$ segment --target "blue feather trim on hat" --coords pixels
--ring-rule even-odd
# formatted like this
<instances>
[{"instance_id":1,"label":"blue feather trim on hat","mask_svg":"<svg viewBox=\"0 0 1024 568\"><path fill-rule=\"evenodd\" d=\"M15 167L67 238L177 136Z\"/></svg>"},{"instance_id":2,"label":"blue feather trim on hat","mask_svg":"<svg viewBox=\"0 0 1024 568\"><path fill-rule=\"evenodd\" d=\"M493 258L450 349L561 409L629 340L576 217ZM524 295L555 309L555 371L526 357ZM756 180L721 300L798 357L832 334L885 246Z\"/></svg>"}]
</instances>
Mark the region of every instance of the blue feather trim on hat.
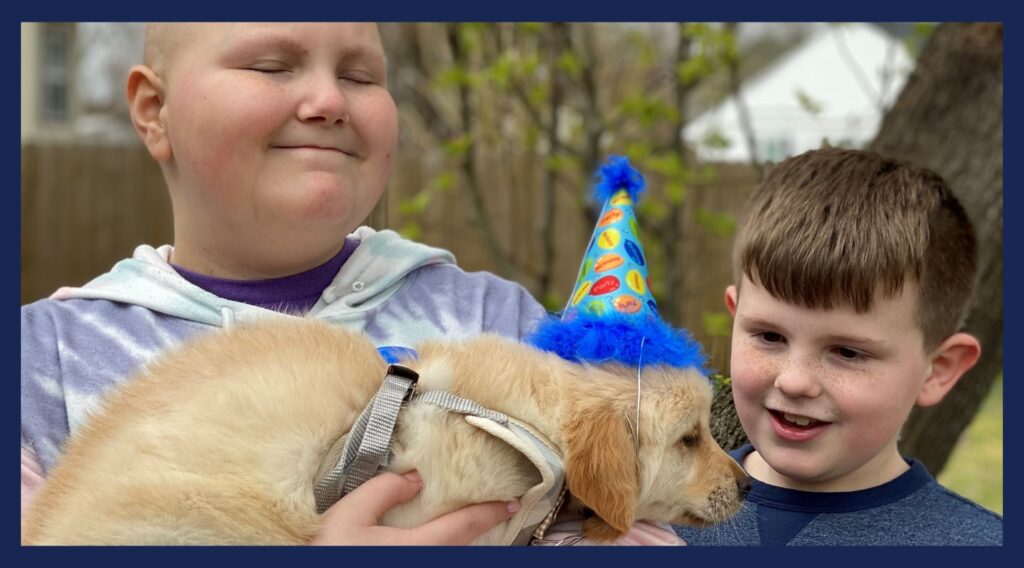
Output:
<instances>
[{"instance_id":1,"label":"blue feather trim on hat","mask_svg":"<svg viewBox=\"0 0 1024 568\"><path fill-rule=\"evenodd\" d=\"M537 348L557 354L566 360L594 364L617 362L631 367L655 365L666 365L679 368L693 367L704 375L709 371L705 368L706 358L700 346L687 331L673 328L660 319L613 315L599 317L586 313L579 313L570 321L564 321L554 317L549 317L542 321L526 341Z\"/></svg>"},{"instance_id":2,"label":"blue feather trim on hat","mask_svg":"<svg viewBox=\"0 0 1024 568\"><path fill-rule=\"evenodd\" d=\"M601 181L594 188L593 195L598 204L603 204L619 191L625 189L635 203L640 195L645 189L645 180L642 174L630 166L628 159L622 156L611 156L606 164L600 168Z\"/></svg>"}]
</instances>

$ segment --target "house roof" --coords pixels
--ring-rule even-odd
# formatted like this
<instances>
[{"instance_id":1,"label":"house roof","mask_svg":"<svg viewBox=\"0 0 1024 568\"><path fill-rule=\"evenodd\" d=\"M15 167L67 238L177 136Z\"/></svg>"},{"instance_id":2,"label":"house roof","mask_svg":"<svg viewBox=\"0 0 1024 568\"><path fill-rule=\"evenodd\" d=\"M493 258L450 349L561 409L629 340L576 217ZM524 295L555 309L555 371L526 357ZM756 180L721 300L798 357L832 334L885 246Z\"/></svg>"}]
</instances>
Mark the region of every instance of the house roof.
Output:
<instances>
[{"instance_id":1,"label":"house roof","mask_svg":"<svg viewBox=\"0 0 1024 568\"><path fill-rule=\"evenodd\" d=\"M787 128L794 119L812 117L821 123L865 116L879 117L894 100L914 65L914 60L902 41L874 24L854 23L822 26L798 45L781 56L741 86L741 95L750 113L755 129ZM709 130L716 129L725 132L738 129L739 119L734 97L730 97L696 117L684 130L684 137L691 142L699 141Z\"/></svg>"}]
</instances>

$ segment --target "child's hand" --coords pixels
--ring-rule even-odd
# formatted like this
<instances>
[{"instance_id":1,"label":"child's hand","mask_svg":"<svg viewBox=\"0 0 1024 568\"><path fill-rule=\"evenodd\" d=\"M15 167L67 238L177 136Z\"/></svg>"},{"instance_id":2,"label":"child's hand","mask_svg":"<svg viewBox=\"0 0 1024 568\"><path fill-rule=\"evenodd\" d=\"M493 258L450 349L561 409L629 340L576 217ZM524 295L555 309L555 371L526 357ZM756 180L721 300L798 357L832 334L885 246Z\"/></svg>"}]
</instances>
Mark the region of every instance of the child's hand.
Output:
<instances>
[{"instance_id":1,"label":"child's hand","mask_svg":"<svg viewBox=\"0 0 1024 568\"><path fill-rule=\"evenodd\" d=\"M415 471L402 476L392 473L385 473L375 476L330 507L324 514L320 532L310 541L309 545L465 545L512 516L519 508L519 501L480 503L449 513L417 527L405 529L378 526L379 519L386 511L415 497L422 487L422 481Z\"/></svg>"}]
</instances>

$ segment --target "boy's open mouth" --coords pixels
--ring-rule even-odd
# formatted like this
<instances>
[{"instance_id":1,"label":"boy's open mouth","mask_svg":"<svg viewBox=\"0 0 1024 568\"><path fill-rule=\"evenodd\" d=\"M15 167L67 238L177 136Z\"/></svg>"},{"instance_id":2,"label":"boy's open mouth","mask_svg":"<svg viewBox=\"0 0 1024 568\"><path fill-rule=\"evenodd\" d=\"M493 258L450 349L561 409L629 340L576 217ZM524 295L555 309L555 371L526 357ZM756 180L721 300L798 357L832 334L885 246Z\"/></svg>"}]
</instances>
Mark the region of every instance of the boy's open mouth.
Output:
<instances>
[{"instance_id":1,"label":"boy's open mouth","mask_svg":"<svg viewBox=\"0 0 1024 568\"><path fill-rule=\"evenodd\" d=\"M771 419L772 427L776 435L785 440L792 442L802 442L815 438L827 429L831 423L814 419L809 417L768 409Z\"/></svg>"},{"instance_id":2,"label":"boy's open mouth","mask_svg":"<svg viewBox=\"0 0 1024 568\"><path fill-rule=\"evenodd\" d=\"M778 420L789 426L801 428L807 428L815 426L819 424L823 424L825 423L814 419L799 415L791 414L773 410L768 411Z\"/></svg>"}]
</instances>

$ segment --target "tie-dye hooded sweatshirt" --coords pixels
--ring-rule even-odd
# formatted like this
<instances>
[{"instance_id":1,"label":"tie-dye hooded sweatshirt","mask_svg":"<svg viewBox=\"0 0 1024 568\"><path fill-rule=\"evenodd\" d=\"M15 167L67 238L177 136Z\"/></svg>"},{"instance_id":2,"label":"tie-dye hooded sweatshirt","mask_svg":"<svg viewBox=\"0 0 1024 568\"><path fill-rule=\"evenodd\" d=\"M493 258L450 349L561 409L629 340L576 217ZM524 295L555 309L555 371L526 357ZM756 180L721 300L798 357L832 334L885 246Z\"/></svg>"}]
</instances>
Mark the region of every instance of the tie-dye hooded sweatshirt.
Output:
<instances>
[{"instance_id":1,"label":"tie-dye hooded sweatshirt","mask_svg":"<svg viewBox=\"0 0 1024 568\"><path fill-rule=\"evenodd\" d=\"M103 393L170 347L194 335L256 318L294 317L247 304L222 299L186 281L168 263L172 248L167 245L157 248L138 246L132 258L117 263L112 270L80 288L61 288L49 298L21 307L21 426L23 501L50 468L59 460L62 442L81 425ZM466 273L456 266L450 252L405 240L395 233L362 227L349 237L361 242L306 317L323 320L364 332L380 346L411 347L421 340L440 337L457 338L488 332L521 339L546 312L523 287L487 273Z\"/></svg>"}]
</instances>

